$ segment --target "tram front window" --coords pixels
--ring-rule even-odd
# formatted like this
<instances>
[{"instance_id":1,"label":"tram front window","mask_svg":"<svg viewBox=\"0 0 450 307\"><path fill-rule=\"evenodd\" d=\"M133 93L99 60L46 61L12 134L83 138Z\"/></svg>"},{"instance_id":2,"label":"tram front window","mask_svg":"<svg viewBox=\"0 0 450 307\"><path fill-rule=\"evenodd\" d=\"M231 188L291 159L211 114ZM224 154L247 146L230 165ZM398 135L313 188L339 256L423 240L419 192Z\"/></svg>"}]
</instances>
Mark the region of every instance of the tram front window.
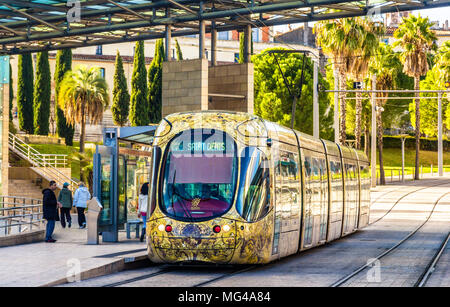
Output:
<instances>
[{"instance_id":1,"label":"tram front window","mask_svg":"<svg viewBox=\"0 0 450 307\"><path fill-rule=\"evenodd\" d=\"M162 196L161 209L168 215L181 220L194 221L207 220L221 215L228 211L232 205L237 176L236 146L233 140L223 132L212 129L194 129L182 133L173 138L166 149L166 158L163 173Z\"/></svg>"}]
</instances>

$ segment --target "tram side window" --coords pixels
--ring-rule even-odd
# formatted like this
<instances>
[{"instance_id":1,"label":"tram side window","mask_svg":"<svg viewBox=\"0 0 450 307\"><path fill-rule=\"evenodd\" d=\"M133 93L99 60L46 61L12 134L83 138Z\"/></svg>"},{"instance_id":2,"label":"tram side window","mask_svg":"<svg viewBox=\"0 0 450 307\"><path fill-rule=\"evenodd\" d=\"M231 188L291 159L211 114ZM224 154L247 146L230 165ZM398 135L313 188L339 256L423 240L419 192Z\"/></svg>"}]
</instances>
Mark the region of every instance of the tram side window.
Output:
<instances>
[{"instance_id":1,"label":"tram side window","mask_svg":"<svg viewBox=\"0 0 450 307\"><path fill-rule=\"evenodd\" d=\"M238 200L236 208L240 215L246 220L250 222L257 221L266 215L270 210L270 189L269 182L270 178L269 174L269 163L264 153L258 149L253 147L250 147L244 150L249 154L243 154L241 159L241 175Z\"/></svg>"}]
</instances>

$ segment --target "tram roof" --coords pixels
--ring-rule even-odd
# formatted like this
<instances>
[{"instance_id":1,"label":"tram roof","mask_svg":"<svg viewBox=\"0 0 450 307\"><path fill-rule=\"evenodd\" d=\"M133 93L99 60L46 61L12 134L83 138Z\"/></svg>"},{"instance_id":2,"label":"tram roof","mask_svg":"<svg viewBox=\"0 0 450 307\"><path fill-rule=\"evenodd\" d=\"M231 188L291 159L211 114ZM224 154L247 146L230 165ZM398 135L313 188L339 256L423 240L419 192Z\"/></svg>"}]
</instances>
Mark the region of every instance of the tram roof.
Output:
<instances>
[{"instance_id":1,"label":"tram roof","mask_svg":"<svg viewBox=\"0 0 450 307\"><path fill-rule=\"evenodd\" d=\"M300 1L290 0L220 0L212 1L190 0L163 0L157 1L140 0L2 0L0 4L0 54L12 54L91 46L160 38L165 37L165 25L172 26L171 37L199 34L199 21L205 21L206 32L210 32L214 22L217 31L242 30L244 26L261 27L366 15L450 6L450 0L437 0L431 1L413 0L409 1L399 0L386 1L382 0L353 1L345 0L304 0Z\"/></svg>"}]
</instances>

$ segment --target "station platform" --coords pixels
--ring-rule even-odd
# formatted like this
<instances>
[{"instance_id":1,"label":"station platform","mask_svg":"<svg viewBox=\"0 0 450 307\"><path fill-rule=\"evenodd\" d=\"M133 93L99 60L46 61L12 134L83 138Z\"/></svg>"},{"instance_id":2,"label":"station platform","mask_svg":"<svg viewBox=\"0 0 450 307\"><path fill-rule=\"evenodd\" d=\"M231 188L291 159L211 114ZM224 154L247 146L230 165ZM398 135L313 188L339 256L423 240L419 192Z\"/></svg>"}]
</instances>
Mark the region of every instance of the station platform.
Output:
<instances>
[{"instance_id":1,"label":"station platform","mask_svg":"<svg viewBox=\"0 0 450 307\"><path fill-rule=\"evenodd\" d=\"M132 239L126 239L126 231L119 231L119 243L102 243L100 235L100 245L87 245L87 229L79 229L76 215L72 215L72 228L62 228L60 223L56 222L53 238L57 240L56 244L43 242L4 247L0 248L0 287L32 286L49 286L56 285L66 282L67 277L73 278L76 269L81 273L81 280L112 273L122 270L128 264L138 261L146 261L146 242L141 242L132 235Z\"/></svg>"}]
</instances>

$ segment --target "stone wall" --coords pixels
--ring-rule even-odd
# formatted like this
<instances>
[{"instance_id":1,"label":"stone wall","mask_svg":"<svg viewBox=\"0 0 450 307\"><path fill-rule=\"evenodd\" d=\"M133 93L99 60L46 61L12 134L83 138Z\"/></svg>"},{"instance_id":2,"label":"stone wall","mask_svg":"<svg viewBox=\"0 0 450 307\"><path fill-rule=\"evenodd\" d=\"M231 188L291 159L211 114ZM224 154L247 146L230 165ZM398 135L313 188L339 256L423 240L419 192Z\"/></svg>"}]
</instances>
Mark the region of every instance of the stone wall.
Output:
<instances>
[{"instance_id":1,"label":"stone wall","mask_svg":"<svg viewBox=\"0 0 450 307\"><path fill-rule=\"evenodd\" d=\"M196 59L194 60L172 61L163 63L162 98L162 115L163 117L169 114L178 112L208 110L208 61L205 59Z\"/></svg>"},{"instance_id":2,"label":"stone wall","mask_svg":"<svg viewBox=\"0 0 450 307\"><path fill-rule=\"evenodd\" d=\"M208 67L208 63L206 59L197 59L195 60L172 61L163 63L162 100L162 113L163 117L169 114L179 112L207 110L223 110L253 113L254 79L252 63L220 65ZM241 96L239 97L224 97L227 95Z\"/></svg>"},{"instance_id":3,"label":"stone wall","mask_svg":"<svg viewBox=\"0 0 450 307\"><path fill-rule=\"evenodd\" d=\"M254 91L254 69L252 63L244 63L242 64L236 64L222 65L209 67L208 83L209 97L209 105L208 109L213 110L225 110L242 112L253 113ZM244 98L236 98L211 96L211 94L219 94L244 96Z\"/></svg>"}]
</instances>

